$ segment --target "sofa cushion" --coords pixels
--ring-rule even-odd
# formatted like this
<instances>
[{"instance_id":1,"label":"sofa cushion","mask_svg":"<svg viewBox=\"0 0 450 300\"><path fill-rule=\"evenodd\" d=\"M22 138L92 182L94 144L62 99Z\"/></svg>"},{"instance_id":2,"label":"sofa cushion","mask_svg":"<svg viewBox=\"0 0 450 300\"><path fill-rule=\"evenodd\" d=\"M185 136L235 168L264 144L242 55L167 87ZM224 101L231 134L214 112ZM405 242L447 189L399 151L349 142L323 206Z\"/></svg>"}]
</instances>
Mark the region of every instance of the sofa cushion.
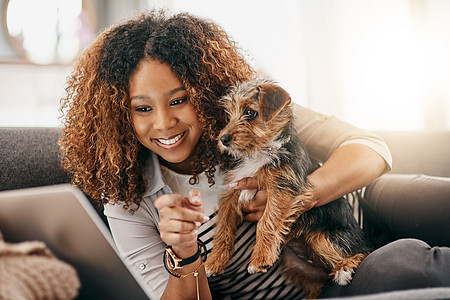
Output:
<instances>
[{"instance_id":1,"label":"sofa cushion","mask_svg":"<svg viewBox=\"0 0 450 300\"><path fill-rule=\"evenodd\" d=\"M368 235L384 243L403 238L420 238L432 246L450 246L450 220L449 216L450 206L450 178L446 177L429 176L421 174L385 174L369 185L360 201L364 217L363 227Z\"/></svg>"},{"instance_id":2,"label":"sofa cushion","mask_svg":"<svg viewBox=\"0 0 450 300\"><path fill-rule=\"evenodd\" d=\"M64 183L70 182L68 175L63 170L60 166L59 159L59 148L57 143L60 132L60 128L1 128L0 133L0 156L1 160L0 169L0 190L7 190Z\"/></svg>"}]
</instances>

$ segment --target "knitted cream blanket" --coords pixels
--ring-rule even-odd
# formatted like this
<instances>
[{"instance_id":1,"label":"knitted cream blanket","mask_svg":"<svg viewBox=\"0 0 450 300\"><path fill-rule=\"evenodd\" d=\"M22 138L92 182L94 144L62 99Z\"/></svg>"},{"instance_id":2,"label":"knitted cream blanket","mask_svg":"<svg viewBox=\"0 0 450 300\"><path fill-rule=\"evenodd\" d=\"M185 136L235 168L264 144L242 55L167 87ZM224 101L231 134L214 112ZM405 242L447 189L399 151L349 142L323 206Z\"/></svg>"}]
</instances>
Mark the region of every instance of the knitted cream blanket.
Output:
<instances>
[{"instance_id":1,"label":"knitted cream blanket","mask_svg":"<svg viewBox=\"0 0 450 300\"><path fill-rule=\"evenodd\" d=\"M78 291L80 287L80 282L75 269L70 265L56 258L46 246L43 242L35 241L31 241L14 244L4 242L0 231L0 299L10 300L63 299L73 299L78 295Z\"/></svg>"}]
</instances>

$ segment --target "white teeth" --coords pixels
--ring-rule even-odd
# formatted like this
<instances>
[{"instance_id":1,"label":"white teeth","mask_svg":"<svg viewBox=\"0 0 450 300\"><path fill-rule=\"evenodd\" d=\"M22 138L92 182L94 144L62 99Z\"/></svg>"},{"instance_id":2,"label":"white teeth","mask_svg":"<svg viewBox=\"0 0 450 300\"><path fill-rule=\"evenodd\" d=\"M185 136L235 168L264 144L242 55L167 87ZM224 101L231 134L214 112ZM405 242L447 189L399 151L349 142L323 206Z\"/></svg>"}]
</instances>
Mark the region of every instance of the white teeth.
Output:
<instances>
[{"instance_id":1,"label":"white teeth","mask_svg":"<svg viewBox=\"0 0 450 300\"><path fill-rule=\"evenodd\" d=\"M171 145L175 143L179 140L182 139L180 138L184 135L184 131L183 133L181 133L173 138L169 139L157 139L158 141L159 142L165 145Z\"/></svg>"}]
</instances>

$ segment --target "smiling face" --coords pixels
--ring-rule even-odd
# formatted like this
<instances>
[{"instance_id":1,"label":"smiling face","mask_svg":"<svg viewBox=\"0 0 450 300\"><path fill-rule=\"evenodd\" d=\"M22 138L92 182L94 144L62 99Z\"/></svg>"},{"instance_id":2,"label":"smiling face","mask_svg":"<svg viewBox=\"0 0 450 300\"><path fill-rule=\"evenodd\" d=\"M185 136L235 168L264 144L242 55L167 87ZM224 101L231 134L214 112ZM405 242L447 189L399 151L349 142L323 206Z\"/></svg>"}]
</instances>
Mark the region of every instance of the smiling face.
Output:
<instances>
[{"instance_id":1,"label":"smiling face","mask_svg":"<svg viewBox=\"0 0 450 300\"><path fill-rule=\"evenodd\" d=\"M161 157L168 167L178 172L190 173L190 156L201 136L202 130L197 114L188 100L188 95L179 78L171 69L169 65L156 60L146 59L139 64L136 70L130 78L129 85L129 93L131 101L131 112L132 124L136 135L141 144Z\"/></svg>"}]
</instances>

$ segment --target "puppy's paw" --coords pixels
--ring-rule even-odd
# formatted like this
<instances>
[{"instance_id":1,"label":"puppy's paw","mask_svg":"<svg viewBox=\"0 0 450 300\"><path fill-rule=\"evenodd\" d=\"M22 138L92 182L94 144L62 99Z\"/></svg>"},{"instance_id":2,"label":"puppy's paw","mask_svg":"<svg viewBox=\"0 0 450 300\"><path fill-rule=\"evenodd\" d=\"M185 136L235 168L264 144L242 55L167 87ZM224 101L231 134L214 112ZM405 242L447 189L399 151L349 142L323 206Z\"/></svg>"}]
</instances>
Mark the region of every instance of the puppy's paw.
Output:
<instances>
[{"instance_id":1,"label":"puppy's paw","mask_svg":"<svg viewBox=\"0 0 450 300\"><path fill-rule=\"evenodd\" d=\"M354 272L355 271L351 269L347 270L342 269L337 271L336 272L334 275L333 281L339 285L344 286L348 285L351 282Z\"/></svg>"},{"instance_id":2,"label":"puppy's paw","mask_svg":"<svg viewBox=\"0 0 450 300\"><path fill-rule=\"evenodd\" d=\"M218 274L216 273L212 270L208 268L205 266L205 272L207 277L210 277L216 275Z\"/></svg>"},{"instance_id":3,"label":"puppy's paw","mask_svg":"<svg viewBox=\"0 0 450 300\"><path fill-rule=\"evenodd\" d=\"M223 274L225 269L224 266L222 266L208 259L204 264L204 266L207 277L213 276L219 274Z\"/></svg>"},{"instance_id":4,"label":"puppy's paw","mask_svg":"<svg viewBox=\"0 0 450 300\"><path fill-rule=\"evenodd\" d=\"M249 274L262 273L266 273L269 268L271 268L278 259L279 255L276 251L269 251L275 247L269 247L269 245L265 245L257 242L254 247L249 263L247 270Z\"/></svg>"},{"instance_id":5,"label":"puppy's paw","mask_svg":"<svg viewBox=\"0 0 450 300\"><path fill-rule=\"evenodd\" d=\"M251 274L262 273L266 273L269 267L264 266L262 267L255 266L253 265L249 265L247 269L248 273Z\"/></svg>"},{"instance_id":6,"label":"puppy's paw","mask_svg":"<svg viewBox=\"0 0 450 300\"><path fill-rule=\"evenodd\" d=\"M336 264L335 269L334 267L334 272L330 274L333 278L333 281L342 286L348 285L351 281L356 269L367 255L368 254L358 253L351 257L343 260Z\"/></svg>"}]
</instances>

